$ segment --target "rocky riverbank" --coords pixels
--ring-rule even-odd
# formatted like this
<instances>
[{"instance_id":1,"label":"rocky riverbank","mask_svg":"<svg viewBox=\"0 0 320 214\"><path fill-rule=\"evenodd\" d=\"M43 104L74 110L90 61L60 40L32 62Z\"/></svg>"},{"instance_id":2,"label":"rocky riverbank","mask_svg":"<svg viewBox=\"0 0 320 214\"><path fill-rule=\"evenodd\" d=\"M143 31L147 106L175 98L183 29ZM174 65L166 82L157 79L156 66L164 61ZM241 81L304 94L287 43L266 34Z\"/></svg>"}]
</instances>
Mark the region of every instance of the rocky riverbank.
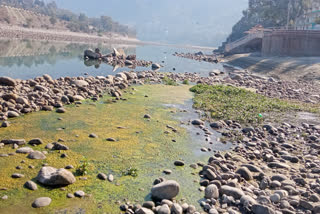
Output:
<instances>
[{"instance_id":1,"label":"rocky riverbank","mask_svg":"<svg viewBox=\"0 0 320 214\"><path fill-rule=\"evenodd\" d=\"M188 162L177 160L171 166L180 167L202 168L199 173L199 189L194 191L202 191L204 198L199 198L203 211L197 210L195 206L174 199L185 186L181 186L179 181L168 180L161 178L156 179L151 190L151 195L154 201L147 201L141 205L128 202L120 206L121 210L127 213L158 213L162 214L179 213L256 213L319 213L320 205L319 188L319 169L318 147L320 136L320 128L318 124L293 122L273 123L261 125L247 125L241 124L237 121L225 120L214 121L214 118L209 118L210 124L195 118L195 120L184 122L199 130L199 135L203 135L206 140L201 151L212 155L207 164L199 162ZM127 88L130 84L161 83L166 78L179 82L186 80L200 84L225 84L240 87L246 87L268 97L278 98L314 104L319 104L319 88L316 83L283 81L257 76L246 71L235 71L228 73L213 71L207 77L201 77L195 73L162 73L154 71L137 72L125 72L119 73L115 76L81 77L65 77L54 80L48 75L29 80L16 80L6 77L0 77L1 91L1 119L4 121L2 127L8 127L8 117L17 117L22 114L40 110L53 111L55 107L57 113L66 113L65 105L73 103L80 104L83 99L99 100L103 93L108 93L115 97L114 101L121 100L122 90ZM43 185L71 185L75 180L72 174L65 170L45 166L38 172L37 181ZM28 154L29 159L41 159L46 157L46 152L38 152L26 147L17 148L26 144L25 140L6 139L1 142L1 146L10 145L16 148L18 153ZM221 153L215 151L210 138L214 131L224 136L219 141L224 142L228 141L234 144L232 151ZM46 145L48 150L68 151L69 147L61 141ZM49 206L52 198L45 197L40 197L33 202L32 207ZM67 197L85 197L85 193L79 190ZM104 180L112 180L113 175L99 174L98 178ZM42 144L41 139L33 139L28 143L32 145ZM30 189L35 189L36 185L30 181L25 185ZM18 179L25 175L16 172L11 178ZM148 120L152 119L152 115L146 114L144 118ZM89 138L98 138L97 134L91 133ZM172 173L169 168L165 173ZM54 177L58 177L59 184L57 181Z\"/></svg>"},{"instance_id":2,"label":"rocky riverbank","mask_svg":"<svg viewBox=\"0 0 320 214\"><path fill-rule=\"evenodd\" d=\"M0 101L0 120L5 121L9 118L36 111L51 111L57 108L57 111L64 111L63 106L67 104L80 102L85 99L98 100L101 95L106 92L118 98L121 96L121 89L125 89L131 84L143 84L145 80L150 83L161 83L164 77L170 78L176 82L180 82L187 80L191 82L211 85L214 84L226 84L253 89L258 93L268 97L293 100L303 102L316 104L320 102L319 89L318 83L309 82L283 81L257 76L249 72L236 70L228 74L221 74L221 72L214 71L210 73L209 77L202 77L195 73L162 73L154 71L136 72L125 72L119 73L114 76L109 75L105 77L101 76L94 77L90 76L84 77L64 77L54 80L48 75L28 80L17 80L7 77L0 77L1 100ZM9 125L4 121L3 126Z\"/></svg>"},{"instance_id":3,"label":"rocky riverbank","mask_svg":"<svg viewBox=\"0 0 320 214\"><path fill-rule=\"evenodd\" d=\"M193 53L177 53L177 52L172 55L179 57L186 58L199 61L203 61L213 63L218 63L219 61L219 60L216 54L211 55L207 55L200 51L201 52Z\"/></svg>"}]
</instances>

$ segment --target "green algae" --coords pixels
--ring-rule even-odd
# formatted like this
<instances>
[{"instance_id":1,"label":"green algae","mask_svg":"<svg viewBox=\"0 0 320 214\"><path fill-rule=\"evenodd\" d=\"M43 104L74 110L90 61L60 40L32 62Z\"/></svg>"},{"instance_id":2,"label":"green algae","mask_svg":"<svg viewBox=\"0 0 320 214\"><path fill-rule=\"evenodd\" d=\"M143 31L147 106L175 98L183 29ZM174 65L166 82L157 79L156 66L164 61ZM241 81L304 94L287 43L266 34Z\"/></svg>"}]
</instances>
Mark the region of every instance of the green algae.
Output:
<instances>
[{"instance_id":1,"label":"green algae","mask_svg":"<svg viewBox=\"0 0 320 214\"><path fill-rule=\"evenodd\" d=\"M96 103L87 100L83 105L77 106L73 105L66 107L68 113L58 114L54 112L40 112L31 114L12 120L12 126L5 129L0 129L0 139L13 138L22 138L28 140L35 138L41 138L46 144L62 139L64 144L69 146L71 150L60 152L50 150L46 160L31 160L20 154L0 159L0 188L7 188L8 190L0 192L0 196L8 195L9 199L0 203L0 213L53 213L65 212L70 213L80 213L85 211L89 213L119 213L119 206L116 202L125 200L141 202L150 198L148 195L154 179L160 176L176 180L181 184L181 193L177 199L184 198L188 203L196 204L202 197L201 193L197 191L198 184L193 181L199 179L197 172L189 167L173 167L173 161L179 159L185 160L187 165L199 160L206 160L208 157L195 157L192 149L194 145L185 129L180 126L180 122L175 118L173 112L177 110L173 107L167 107L163 104L182 104L193 98L188 86L145 85L136 87L137 90L128 89L124 96L128 100L109 103L110 97L106 96ZM76 167L72 170L73 174L84 159L89 161L87 180L81 180L79 176L76 183L65 188L65 190L48 188L38 185L38 190L33 192L22 187L27 180L34 180L39 170L44 163L57 168L64 168L67 164ZM43 209L31 209L31 204L36 197L49 197L53 199L51 205ZM67 199L65 194L74 192L78 190L84 190L89 197L82 199ZM96 177L99 172L107 174L112 173L115 178L115 182L101 181ZM138 177L122 176L122 172L130 167L138 169ZM177 128L177 133L165 134L167 124ZM20 179L12 179L10 175L17 172L21 173L26 176ZM0 153L6 153L15 152L10 147L6 146ZM161 172L166 168L174 170L171 175L165 175ZM99 138L89 138L89 133L95 133ZM151 114L151 120L144 119L144 114ZM44 144L33 149L44 151ZM117 142L107 142L106 138L115 138ZM68 158L61 158L61 153L67 154ZM18 165L24 168L20 170L14 169ZM33 165L36 169L29 169L28 165ZM59 116L63 120L58 120ZM21 163L22 159L26 163Z\"/></svg>"}]
</instances>

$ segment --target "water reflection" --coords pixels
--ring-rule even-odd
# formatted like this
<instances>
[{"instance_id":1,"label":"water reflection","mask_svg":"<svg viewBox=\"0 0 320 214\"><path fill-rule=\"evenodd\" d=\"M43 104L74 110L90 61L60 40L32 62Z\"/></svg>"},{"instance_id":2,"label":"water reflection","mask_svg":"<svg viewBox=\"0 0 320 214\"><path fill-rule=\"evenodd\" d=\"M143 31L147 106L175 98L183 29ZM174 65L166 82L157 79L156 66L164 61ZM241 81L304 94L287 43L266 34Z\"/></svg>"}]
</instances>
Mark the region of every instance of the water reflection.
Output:
<instances>
[{"instance_id":1,"label":"water reflection","mask_svg":"<svg viewBox=\"0 0 320 214\"><path fill-rule=\"evenodd\" d=\"M210 63L193 61L193 60L176 57L171 54L177 52L194 52L199 50L184 48L180 48L169 46L141 46L114 44L77 44L61 42L32 41L28 40L8 40L0 39L0 76L8 76L13 78L26 79L34 78L44 74L48 74L55 78L67 76L80 76L86 73L93 76L99 76L114 75L114 72L118 72L132 70L139 71L150 70L150 67L125 67L111 66L103 62L97 61L83 61L83 50L99 48L103 54L113 53L113 48L122 48L127 55L137 55L137 59L151 61L159 63L163 66L159 71L170 72L196 72L208 76L208 72L214 69L222 69L221 64L215 65Z\"/></svg>"}]
</instances>

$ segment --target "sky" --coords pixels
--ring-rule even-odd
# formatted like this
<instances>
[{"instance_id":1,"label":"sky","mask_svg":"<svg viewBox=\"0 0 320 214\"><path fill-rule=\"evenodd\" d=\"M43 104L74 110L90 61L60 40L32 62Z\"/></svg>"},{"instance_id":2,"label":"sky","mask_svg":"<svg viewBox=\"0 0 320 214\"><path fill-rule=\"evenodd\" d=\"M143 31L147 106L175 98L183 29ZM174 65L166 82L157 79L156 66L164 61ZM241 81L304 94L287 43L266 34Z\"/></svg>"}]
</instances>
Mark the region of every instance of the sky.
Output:
<instances>
[{"instance_id":1,"label":"sky","mask_svg":"<svg viewBox=\"0 0 320 214\"><path fill-rule=\"evenodd\" d=\"M138 39L149 41L156 41L169 43L198 45L216 47L223 42L231 31L233 25L241 18L243 10L247 8L248 4L248 0L103 0L92 0L88 1L78 0L55 0L58 6L78 13L83 12L89 16L97 17L103 15L111 16L115 20L121 23L134 27L137 31L137 35Z\"/></svg>"}]
</instances>

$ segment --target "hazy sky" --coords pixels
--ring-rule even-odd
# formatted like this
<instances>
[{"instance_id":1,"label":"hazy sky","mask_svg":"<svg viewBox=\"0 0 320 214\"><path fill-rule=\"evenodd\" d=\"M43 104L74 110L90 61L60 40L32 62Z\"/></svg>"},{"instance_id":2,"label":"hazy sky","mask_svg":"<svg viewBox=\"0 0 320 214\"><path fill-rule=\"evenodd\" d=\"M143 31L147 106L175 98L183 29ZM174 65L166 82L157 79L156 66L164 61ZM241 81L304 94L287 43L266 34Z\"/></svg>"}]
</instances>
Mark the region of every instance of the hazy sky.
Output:
<instances>
[{"instance_id":1,"label":"hazy sky","mask_svg":"<svg viewBox=\"0 0 320 214\"><path fill-rule=\"evenodd\" d=\"M232 26L241 18L243 10L247 8L248 0L103 0L91 0L87 1L79 0L55 0L59 7L68 9L77 12L84 12L90 16L108 15L117 21L135 27L137 30L139 39L175 43L217 46L224 40L231 31Z\"/></svg>"}]
</instances>

